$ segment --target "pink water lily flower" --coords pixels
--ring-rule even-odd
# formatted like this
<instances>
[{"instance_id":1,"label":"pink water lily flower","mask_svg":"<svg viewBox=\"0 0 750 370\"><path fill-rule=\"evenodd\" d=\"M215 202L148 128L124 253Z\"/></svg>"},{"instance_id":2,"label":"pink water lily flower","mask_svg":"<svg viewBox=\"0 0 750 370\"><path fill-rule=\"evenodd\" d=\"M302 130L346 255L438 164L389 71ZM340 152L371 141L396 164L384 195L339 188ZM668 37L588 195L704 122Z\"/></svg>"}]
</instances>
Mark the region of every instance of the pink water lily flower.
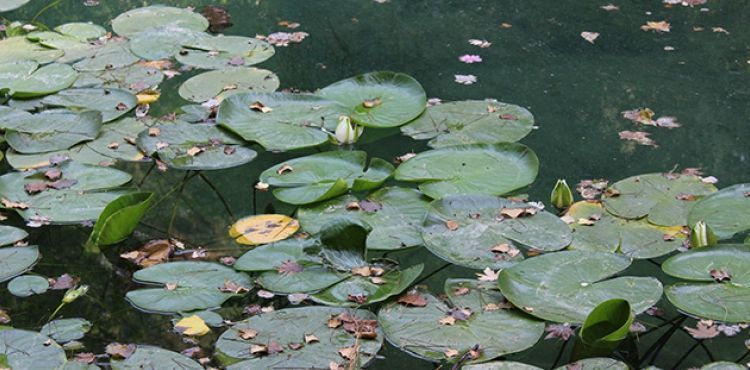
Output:
<instances>
[{"instance_id":1,"label":"pink water lily flower","mask_svg":"<svg viewBox=\"0 0 750 370\"><path fill-rule=\"evenodd\" d=\"M469 64L482 62L482 58L478 55L473 55L468 54L458 57L461 62Z\"/></svg>"}]
</instances>

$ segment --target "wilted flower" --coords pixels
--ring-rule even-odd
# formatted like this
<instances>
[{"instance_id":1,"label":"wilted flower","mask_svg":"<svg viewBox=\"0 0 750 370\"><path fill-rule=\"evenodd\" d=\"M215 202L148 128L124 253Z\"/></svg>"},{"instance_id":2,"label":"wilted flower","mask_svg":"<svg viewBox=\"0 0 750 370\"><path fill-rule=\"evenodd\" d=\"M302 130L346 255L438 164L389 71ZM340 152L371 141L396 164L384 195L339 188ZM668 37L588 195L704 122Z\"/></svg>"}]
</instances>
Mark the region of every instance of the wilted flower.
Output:
<instances>
[{"instance_id":1,"label":"wilted flower","mask_svg":"<svg viewBox=\"0 0 750 370\"><path fill-rule=\"evenodd\" d=\"M352 123L350 117L343 115L339 117L339 122L336 128L335 133L335 137L339 145L347 144L351 144L355 143L362 134L364 129L363 127L356 124Z\"/></svg>"},{"instance_id":2,"label":"wilted flower","mask_svg":"<svg viewBox=\"0 0 750 370\"><path fill-rule=\"evenodd\" d=\"M545 330L548 334L546 335L544 339L556 339L554 338L560 339L566 342L570 337L574 336L574 330L569 323L564 323L562 324L551 324L546 326Z\"/></svg>"}]
</instances>

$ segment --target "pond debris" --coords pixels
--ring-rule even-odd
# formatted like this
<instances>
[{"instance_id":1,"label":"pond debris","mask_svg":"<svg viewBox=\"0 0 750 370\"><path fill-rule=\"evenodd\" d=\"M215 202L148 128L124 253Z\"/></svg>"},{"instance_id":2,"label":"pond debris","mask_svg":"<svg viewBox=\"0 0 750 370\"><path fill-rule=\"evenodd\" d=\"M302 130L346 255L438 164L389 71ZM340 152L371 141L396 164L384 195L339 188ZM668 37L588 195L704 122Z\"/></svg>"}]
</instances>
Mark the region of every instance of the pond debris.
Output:
<instances>
[{"instance_id":1,"label":"pond debris","mask_svg":"<svg viewBox=\"0 0 750 370\"><path fill-rule=\"evenodd\" d=\"M594 44L595 40L601 35L597 32L593 32L585 31L580 34L583 39L592 44Z\"/></svg>"},{"instance_id":2,"label":"pond debris","mask_svg":"<svg viewBox=\"0 0 750 370\"><path fill-rule=\"evenodd\" d=\"M462 62L468 64L479 63L483 61L480 55L466 54L461 56L457 59Z\"/></svg>"},{"instance_id":3,"label":"pond debris","mask_svg":"<svg viewBox=\"0 0 750 370\"><path fill-rule=\"evenodd\" d=\"M616 5L611 3L606 5L600 6L600 9L610 12L614 11L618 11L621 9Z\"/></svg>"},{"instance_id":4,"label":"pond debris","mask_svg":"<svg viewBox=\"0 0 750 370\"><path fill-rule=\"evenodd\" d=\"M186 317L178 321L175 325L174 330L183 335L190 336L202 336L207 334L210 332L210 328L208 327L203 319L197 315L191 315L193 316Z\"/></svg>"},{"instance_id":5,"label":"pond debris","mask_svg":"<svg viewBox=\"0 0 750 370\"><path fill-rule=\"evenodd\" d=\"M712 320L701 320L696 323L696 328L685 326L683 327L688 333L691 336L696 339L710 339L715 337L719 335L720 331Z\"/></svg>"},{"instance_id":6,"label":"pond debris","mask_svg":"<svg viewBox=\"0 0 750 370\"><path fill-rule=\"evenodd\" d=\"M133 344L123 344L116 342L114 342L107 345L104 351L109 355L114 358L119 358L126 359L132 355L136 350L137 346Z\"/></svg>"},{"instance_id":7,"label":"pond debris","mask_svg":"<svg viewBox=\"0 0 750 370\"><path fill-rule=\"evenodd\" d=\"M427 302L425 298L421 294L417 292L410 292L398 298L397 302L401 304L406 306L419 307L423 307L427 306Z\"/></svg>"},{"instance_id":8,"label":"pond debris","mask_svg":"<svg viewBox=\"0 0 750 370\"><path fill-rule=\"evenodd\" d=\"M209 31L214 33L219 32L229 27L233 26L230 15L226 8L220 6L208 5L202 9L201 14L208 20L209 24Z\"/></svg>"},{"instance_id":9,"label":"pond debris","mask_svg":"<svg viewBox=\"0 0 750 370\"><path fill-rule=\"evenodd\" d=\"M643 31L652 31L661 33L670 32L671 24L665 21L649 21L645 24L640 27Z\"/></svg>"},{"instance_id":10,"label":"pond debris","mask_svg":"<svg viewBox=\"0 0 750 370\"><path fill-rule=\"evenodd\" d=\"M562 324L549 324L545 327L545 331L547 334L544 338L545 340L554 339L559 339L563 341L567 341L571 337L575 336L575 329L568 323L564 323Z\"/></svg>"},{"instance_id":11,"label":"pond debris","mask_svg":"<svg viewBox=\"0 0 750 370\"><path fill-rule=\"evenodd\" d=\"M138 265L142 267L148 267L169 261L169 256L175 251L175 245L170 240L162 239L156 239L148 242L139 249L121 254L120 257Z\"/></svg>"},{"instance_id":12,"label":"pond debris","mask_svg":"<svg viewBox=\"0 0 750 370\"><path fill-rule=\"evenodd\" d=\"M726 35L730 35L730 32L725 29L722 27L712 27L712 32L717 33L722 33Z\"/></svg>"},{"instance_id":13,"label":"pond debris","mask_svg":"<svg viewBox=\"0 0 750 370\"><path fill-rule=\"evenodd\" d=\"M621 112L622 117L633 122L649 126L662 127L670 129L682 126L677 122L677 118L672 116L662 116L655 120L654 119L655 113L649 108L640 108L636 109Z\"/></svg>"},{"instance_id":14,"label":"pond debris","mask_svg":"<svg viewBox=\"0 0 750 370\"><path fill-rule=\"evenodd\" d=\"M639 131L630 131L626 130L618 133L619 137L624 140L633 141L640 145L658 147L657 143L653 139L649 138L650 133Z\"/></svg>"},{"instance_id":15,"label":"pond debris","mask_svg":"<svg viewBox=\"0 0 750 370\"><path fill-rule=\"evenodd\" d=\"M492 44L492 43L486 40L482 39L470 39L469 38L468 43L474 46L477 46L481 48L489 48Z\"/></svg>"},{"instance_id":16,"label":"pond debris","mask_svg":"<svg viewBox=\"0 0 750 370\"><path fill-rule=\"evenodd\" d=\"M310 35L306 32L295 32L291 33L287 32L274 32L267 36L261 35L256 35L256 39L265 41L275 46L280 47L287 47L291 43L300 43Z\"/></svg>"},{"instance_id":17,"label":"pond debris","mask_svg":"<svg viewBox=\"0 0 750 370\"><path fill-rule=\"evenodd\" d=\"M454 75L455 81L457 83L464 85L471 85L477 82L477 77L473 75L464 75L456 74L458 75Z\"/></svg>"},{"instance_id":18,"label":"pond debris","mask_svg":"<svg viewBox=\"0 0 750 370\"><path fill-rule=\"evenodd\" d=\"M491 268L487 267L481 272L483 273L476 273L477 276L479 281L483 281L488 282L497 281L498 277L499 279L500 270L496 271L492 270Z\"/></svg>"}]
</instances>

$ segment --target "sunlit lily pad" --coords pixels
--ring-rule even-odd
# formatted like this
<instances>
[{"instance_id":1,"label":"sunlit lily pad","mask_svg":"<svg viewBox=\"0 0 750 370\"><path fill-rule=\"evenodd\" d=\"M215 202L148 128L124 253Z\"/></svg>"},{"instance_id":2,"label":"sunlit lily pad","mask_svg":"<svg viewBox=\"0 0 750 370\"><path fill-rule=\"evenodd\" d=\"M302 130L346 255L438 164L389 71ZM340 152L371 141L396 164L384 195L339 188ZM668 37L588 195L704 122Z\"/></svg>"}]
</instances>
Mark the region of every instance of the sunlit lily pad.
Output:
<instances>
[{"instance_id":1,"label":"sunlit lily pad","mask_svg":"<svg viewBox=\"0 0 750 370\"><path fill-rule=\"evenodd\" d=\"M353 121L363 126L378 127L393 127L400 126L414 119L424 111L426 104L426 95L421 85L413 78L405 74L386 71L379 71L360 75L334 83L320 90L317 95L336 101L342 105Z\"/></svg>"},{"instance_id":2,"label":"sunlit lily pad","mask_svg":"<svg viewBox=\"0 0 750 370\"><path fill-rule=\"evenodd\" d=\"M112 20L112 27L115 32L120 35L129 37L148 28L163 26L175 26L197 31L205 31L208 27L208 21L201 15L193 12L191 9L155 5L133 9L119 15Z\"/></svg>"},{"instance_id":3,"label":"sunlit lily pad","mask_svg":"<svg viewBox=\"0 0 750 370\"><path fill-rule=\"evenodd\" d=\"M251 288L253 282L243 273L239 273L228 267L216 263L202 262L182 261L160 264L138 271L133 275L133 279L138 282L151 285L164 285L158 287L133 290L125 294L128 301L138 308L149 312L166 313L173 313L207 309L219 307L229 298L244 294L236 289L242 288L246 291Z\"/></svg>"},{"instance_id":4,"label":"sunlit lily pad","mask_svg":"<svg viewBox=\"0 0 750 370\"><path fill-rule=\"evenodd\" d=\"M102 112L102 122L110 122L127 113L136 106L137 102L135 95L125 90L113 89L87 88L71 89L61 91L56 94L45 97L41 102L45 105L55 107L65 107L72 110L97 110Z\"/></svg>"},{"instance_id":5,"label":"sunlit lily pad","mask_svg":"<svg viewBox=\"0 0 750 370\"><path fill-rule=\"evenodd\" d=\"M142 90L155 87L164 80L164 75L159 69L143 66L139 64L132 65L110 70L81 72L73 87L97 87L116 88L128 90L134 93L140 92Z\"/></svg>"},{"instance_id":6,"label":"sunlit lily pad","mask_svg":"<svg viewBox=\"0 0 750 370\"><path fill-rule=\"evenodd\" d=\"M201 38L211 37L206 33L172 25L163 26L147 28L140 32L136 33L130 37L129 47L132 53L141 58L148 60L152 60L167 59L173 57L179 53L183 45L191 43Z\"/></svg>"},{"instance_id":7,"label":"sunlit lily pad","mask_svg":"<svg viewBox=\"0 0 750 370\"><path fill-rule=\"evenodd\" d=\"M448 301L444 302L429 293L419 292L410 294L419 294L426 304L422 307L410 305L399 302L392 303L379 310L378 319L390 343L414 356L432 361L451 360L446 353L450 348L462 354L479 344L479 357L466 363L477 363L484 362L505 354L519 352L532 346L539 340L544 329L544 323L514 309L502 308L507 303L493 285L482 284L472 280L448 279L445 286ZM469 290L461 294L456 293L457 286ZM457 309L461 313L451 314L451 309Z\"/></svg>"},{"instance_id":8,"label":"sunlit lily pad","mask_svg":"<svg viewBox=\"0 0 750 370\"><path fill-rule=\"evenodd\" d=\"M422 152L401 164L394 173L395 178L402 181L419 182L419 189L428 196L437 199L450 195L479 193L480 194L501 195L525 187L533 182L538 172L539 161L535 153L529 148L521 144L513 143L490 145L459 145Z\"/></svg>"},{"instance_id":9,"label":"sunlit lily pad","mask_svg":"<svg viewBox=\"0 0 750 370\"><path fill-rule=\"evenodd\" d=\"M692 207L688 216L688 226L694 227L695 223L702 220L708 224L716 235L721 239L731 238L734 234L742 232L750 229L750 184L739 184L719 190L719 192L709 195L699 201Z\"/></svg>"},{"instance_id":10,"label":"sunlit lily pad","mask_svg":"<svg viewBox=\"0 0 750 370\"><path fill-rule=\"evenodd\" d=\"M59 343L65 343L83 338L85 334L89 332L92 326L90 322L84 319L78 318L67 318L65 319L59 319L48 322L41 329L40 333L50 337Z\"/></svg>"},{"instance_id":11,"label":"sunlit lily pad","mask_svg":"<svg viewBox=\"0 0 750 370\"><path fill-rule=\"evenodd\" d=\"M170 167L183 170L214 170L235 167L252 161L257 155L255 151L242 145L240 141L213 125L205 124L190 124L183 121L171 124L162 124L153 126L149 129L140 133L137 140L138 147L145 153L151 156L156 155Z\"/></svg>"},{"instance_id":12,"label":"sunlit lily pad","mask_svg":"<svg viewBox=\"0 0 750 370\"><path fill-rule=\"evenodd\" d=\"M17 61L29 60L44 64L54 61L64 55L63 51L48 48L28 40L25 36L16 36L0 40L0 63L19 62Z\"/></svg>"},{"instance_id":13,"label":"sunlit lily pad","mask_svg":"<svg viewBox=\"0 0 750 370\"><path fill-rule=\"evenodd\" d=\"M229 231L230 237L235 238L239 244L252 245L266 244L282 240L287 238L294 234L299 228L299 223L294 219L286 215L272 214L264 214L245 217L239 220L232 225Z\"/></svg>"},{"instance_id":14,"label":"sunlit lily pad","mask_svg":"<svg viewBox=\"0 0 750 370\"><path fill-rule=\"evenodd\" d=\"M692 282L674 284L667 287L665 293L670 302L684 312L703 318L736 323L750 321L750 245L716 245L692 250L688 252L675 255L663 263L662 268L666 274Z\"/></svg>"},{"instance_id":15,"label":"sunlit lily pad","mask_svg":"<svg viewBox=\"0 0 750 370\"><path fill-rule=\"evenodd\" d=\"M553 251L563 249L570 243L572 236L568 226L555 215L536 208L531 204L512 201L499 197L479 195L448 196L431 203L425 220L422 235L428 250L439 257L452 263L471 268L482 269L489 267L495 269L508 267L523 259L522 249L541 251ZM520 215L514 218L516 212Z\"/></svg>"},{"instance_id":16,"label":"sunlit lily pad","mask_svg":"<svg viewBox=\"0 0 750 370\"><path fill-rule=\"evenodd\" d=\"M87 111L79 113L63 110L50 110L17 120L12 123L2 124L6 127L5 137L8 145L16 151L23 153L41 153L66 149L78 143L95 139L99 133L102 126L102 114L97 111Z\"/></svg>"},{"instance_id":17,"label":"sunlit lily pad","mask_svg":"<svg viewBox=\"0 0 750 370\"><path fill-rule=\"evenodd\" d=\"M22 240L26 238L29 234L24 230L16 227L5 225L0 225L0 246L12 244Z\"/></svg>"},{"instance_id":18,"label":"sunlit lily pad","mask_svg":"<svg viewBox=\"0 0 750 370\"><path fill-rule=\"evenodd\" d=\"M138 370L143 369L178 370L199 370L204 369L197 362L187 357L175 352L152 346L142 345L138 345L135 351L126 359L111 359L111 368L114 370Z\"/></svg>"},{"instance_id":19,"label":"sunlit lily pad","mask_svg":"<svg viewBox=\"0 0 750 370\"><path fill-rule=\"evenodd\" d=\"M297 214L303 229L312 234L317 234L325 224L335 219L358 219L369 225L372 229L367 238L367 249L372 250L390 250L406 248L422 245L423 241L421 236L422 222L426 213L428 201L420 192L414 189L395 187L387 187L379 190L360 200L350 195L345 195L328 201L313 205L299 208Z\"/></svg>"},{"instance_id":20,"label":"sunlit lily pad","mask_svg":"<svg viewBox=\"0 0 750 370\"><path fill-rule=\"evenodd\" d=\"M65 352L62 347L43 334L31 331L0 327L0 353L3 360L2 366L6 366L12 369L56 369L61 367L66 361Z\"/></svg>"},{"instance_id":21,"label":"sunlit lily pad","mask_svg":"<svg viewBox=\"0 0 750 370\"><path fill-rule=\"evenodd\" d=\"M20 247L8 247L0 248L0 282L4 282L28 271L35 265L39 258L39 252L37 246L24 246Z\"/></svg>"},{"instance_id":22,"label":"sunlit lily pad","mask_svg":"<svg viewBox=\"0 0 750 370\"><path fill-rule=\"evenodd\" d=\"M664 226L683 226L687 225L689 211L698 199L717 190L712 184L703 182L700 177L693 175L686 175L653 173L631 177L617 182L608 188L603 199L605 209L616 216L628 219L637 219L647 216L648 221L654 224Z\"/></svg>"},{"instance_id":23,"label":"sunlit lily pad","mask_svg":"<svg viewBox=\"0 0 750 370\"><path fill-rule=\"evenodd\" d=\"M81 40L89 40L98 38L106 35L106 29L100 25L84 22L72 22L63 24L54 28L54 30L60 33L77 38Z\"/></svg>"},{"instance_id":24,"label":"sunlit lily pad","mask_svg":"<svg viewBox=\"0 0 750 370\"><path fill-rule=\"evenodd\" d=\"M0 64L0 89L9 89L11 95L15 98L26 98L50 94L64 89L72 85L75 81L77 77L76 71L66 64L62 64L54 63L42 66L32 61L20 61L8 63Z\"/></svg>"},{"instance_id":25,"label":"sunlit lily pad","mask_svg":"<svg viewBox=\"0 0 750 370\"><path fill-rule=\"evenodd\" d=\"M652 306L661 298L662 286L658 280L652 277L626 277L608 278L624 270L630 265L631 260L623 256L602 252L562 251L543 255L525 260L511 267L502 270L498 279L500 288L506 298L516 306L522 308L528 313L545 320L557 322L582 323L590 311L600 303L613 298L621 298L627 300L636 314L640 313Z\"/></svg>"},{"instance_id":26,"label":"sunlit lily pad","mask_svg":"<svg viewBox=\"0 0 750 370\"><path fill-rule=\"evenodd\" d=\"M258 143L268 150L277 151L283 151L316 146L329 142L329 134L321 130L323 127L334 132L341 109L336 102L310 94L271 93L239 93L224 99L219 107L216 120L219 124L241 136L245 140Z\"/></svg>"},{"instance_id":27,"label":"sunlit lily pad","mask_svg":"<svg viewBox=\"0 0 750 370\"><path fill-rule=\"evenodd\" d=\"M372 158L369 167L365 170L367 154L362 151L331 151L293 159L276 165L262 172L259 180L277 188L273 193L276 198L284 202L298 205L307 204L329 199L345 193L349 189L360 191L372 189L381 185L391 174L393 166L380 158Z\"/></svg>"},{"instance_id":28,"label":"sunlit lily pad","mask_svg":"<svg viewBox=\"0 0 750 370\"><path fill-rule=\"evenodd\" d=\"M20 297L28 297L37 294L43 294L49 289L49 283L47 279L43 277L34 275L25 275L16 277L9 282L7 287L9 292L15 296Z\"/></svg>"},{"instance_id":29,"label":"sunlit lily pad","mask_svg":"<svg viewBox=\"0 0 750 370\"><path fill-rule=\"evenodd\" d=\"M428 144L435 148L453 145L470 144L493 144L505 142L515 142L521 139L531 132L534 124L534 119L530 112L522 107L490 100L486 101L471 100L444 103L427 108L421 116L408 124L401 127L401 132L417 140L431 139Z\"/></svg>"},{"instance_id":30,"label":"sunlit lily pad","mask_svg":"<svg viewBox=\"0 0 750 370\"><path fill-rule=\"evenodd\" d=\"M218 36L198 38L191 41L182 43L184 49L178 53L177 59L180 63L198 68L207 69L222 69L230 67L247 66L257 64L266 60L273 56L275 52L273 46L264 41L252 38L237 36L230 36L218 35Z\"/></svg>"},{"instance_id":31,"label":"sunlit lily pad","mask_svg":"<svg viewBox=\"0 0 750 370\"><path fill-rule=\"evenodd\" d=\"M349 361L340 354L342 350L360 348L351 355L358 357L357 365L364 366L373 360L383 343L383 332L377 327L376 316L369 311L324 307L304 307L300 308L289 308L253 317L237 323L222 334L216 344L219 359L231 369L261 369L277 367L290 368L315 368L328 369L331 363L339 364L343 368L347 368ZM351 331L357 333L358 328L361 336L364 332L375 337L357 338ZM330 318L340 318L339 325L332 327L329 323Z\"/></svg>"},{"instance_id":32,"label":"sunlit lily pad","mask_svg":"<svg viewBox=\"0 0 750 370\"><path fill-rule=\"evenodd\" d=\"M605 211L601 203L581 201L572 205L566 213L572 222L569 227L573 230L573 240L569 248L571 249L589 251L614 252L618 251L626 256L637 259L658 257L679 249L685 239L682 233L682 227L669 227L653 225L644 219L636 220L629 220L616 217Z\"/></svg>"},{"instance_id":33,"label":"sunlit lily pad","mask_svg":"<svg viewBox=\"0 0 750 370\"><path fill-rule=\"evenodd\" d=\"M183 83L178 90L180 96L185 99L194 102L203 102L222 94L222 95L233 94L243 92L273 92L278 88L280 83L278 77L272 72L264 69L260 69L252 67L247 68L237 67L211 71L194 76Z\"/></svg>"},{"instance_id":34,"label":"sunlit lily pad","mask_svg":"<svg viewBox=\"0 0 750 370\"><path fill-rule=\"evenodd\" d=\"M90 166L72 162L66 162L58 166L45 168L24 172L13 172L0 176L0 196L11 202L19 204L4 206L16 211L27 220L36 220L43 223L64 224L95 220L110 201L127 192L122 190L114 191L110 189L126 184L132 177L126 173L115 169ZM49 170L59 170L61 174L59 180L51 180L44 174ZM30 194L24 189L28 186L33 187L39 186L40 193Z\"/></svg>"}]
</instances>

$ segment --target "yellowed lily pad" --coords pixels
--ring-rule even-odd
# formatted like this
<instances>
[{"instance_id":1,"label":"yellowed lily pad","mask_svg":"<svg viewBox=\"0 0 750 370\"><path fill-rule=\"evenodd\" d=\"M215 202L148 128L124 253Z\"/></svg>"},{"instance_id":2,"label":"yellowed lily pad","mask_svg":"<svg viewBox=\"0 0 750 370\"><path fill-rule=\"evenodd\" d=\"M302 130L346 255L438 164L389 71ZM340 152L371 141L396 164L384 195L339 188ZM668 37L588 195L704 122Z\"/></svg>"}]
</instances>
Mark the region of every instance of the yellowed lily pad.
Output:
<instances>
[{"instance_id":1,"label":"yellowed lily pad","mask_svg":"<svg viewBox=\"0 0 750 370\"><path fill-rule=\"evenodd\" d=\"M299 225L298 221L285 215L275 214L249 216L241 219L234 223L229 231L229 235L241 244L248 245L257 245L270 243L285 239L292 235L299 229Z\"/></svg>"}]
</instances>

